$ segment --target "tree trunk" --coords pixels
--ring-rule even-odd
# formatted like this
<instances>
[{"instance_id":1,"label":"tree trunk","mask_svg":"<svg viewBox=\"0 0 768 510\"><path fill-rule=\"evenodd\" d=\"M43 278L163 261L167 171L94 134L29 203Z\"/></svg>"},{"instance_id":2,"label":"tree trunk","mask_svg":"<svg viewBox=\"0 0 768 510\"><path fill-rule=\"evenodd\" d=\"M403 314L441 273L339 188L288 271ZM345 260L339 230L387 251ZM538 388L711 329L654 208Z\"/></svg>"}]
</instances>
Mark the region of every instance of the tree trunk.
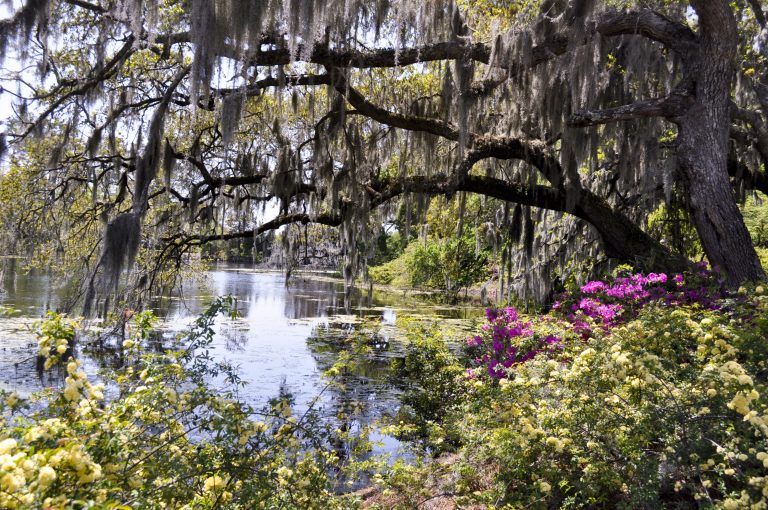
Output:
<instances>
[{"instance_id":1,"label":"tree trunk","mask_svg":"<svg viewBox=\"0 0 768 510\"><path fill-rule=\"evenodd\" d=\"M753 281L766 277L737 205L729 180L727 169L728 139L730 127L730 92L736 69L738 35L735 19L726 0L692 0L698 15L701 28L698 54L692 55L686 70L693 81L694 104L679 120L678 154L692 219L709 262L723 271L730 287L745 281Z\"/></svg>"}]
</instances>

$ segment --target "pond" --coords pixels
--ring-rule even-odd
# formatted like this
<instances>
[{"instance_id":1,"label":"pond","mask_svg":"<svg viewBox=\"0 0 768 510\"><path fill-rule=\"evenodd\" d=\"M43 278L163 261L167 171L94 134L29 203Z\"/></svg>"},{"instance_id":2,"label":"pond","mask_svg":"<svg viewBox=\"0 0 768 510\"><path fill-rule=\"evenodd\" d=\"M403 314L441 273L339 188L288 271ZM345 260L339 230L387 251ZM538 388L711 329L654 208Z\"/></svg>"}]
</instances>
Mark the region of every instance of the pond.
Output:
<instances>
[{"instance_id":1,"label":"pond","mask_svg":"<svg viewBox=\"0 0 768 510\"><path fill-rule=\"evenodd\" d=\"M347 426L353 429L372 424L397 410L399 393L391 384L389 366L391 358L403 355L404 333L399 319L410 316L419 320L439 321L441 328L455 331L456 339L464 336L483 312L478 306L452 306L436 305L421 297L395 292L374 291L370 294L354 292L345 307L343 282L325 274L295 274L287 284L282 273L257 271L246 267L221 265L210 271L198 281L185 282L180 296L157 298L151 306L162 320L159 328L168 343L208 306L217 296L230 295L236 298L239 317L235 320L218 318L211 353L217 360L228 360L237 366L246 385L241 398L258 409L282 391L288 391L295 399L297 411L302 412L314 401L324 417L333 421L340 415L348 416ZM2 281L0 305L16 310L8 316L0 317L0 388L17 390L23 395L62 382L54 374L39 374L35 363L36 341L29 327L47 311L60 306L61 294L48 274L6 271ZM321 374L335 363L349 336L363 331L372 349L355 372L347 375L343 387L328 387ZM76 352L87 372L96 373L100 367L118 364L120 359L115 352ZM382 441L384 451L395 450L399 445L392 438L372 436Z\"/></svg>"}]
</instances>

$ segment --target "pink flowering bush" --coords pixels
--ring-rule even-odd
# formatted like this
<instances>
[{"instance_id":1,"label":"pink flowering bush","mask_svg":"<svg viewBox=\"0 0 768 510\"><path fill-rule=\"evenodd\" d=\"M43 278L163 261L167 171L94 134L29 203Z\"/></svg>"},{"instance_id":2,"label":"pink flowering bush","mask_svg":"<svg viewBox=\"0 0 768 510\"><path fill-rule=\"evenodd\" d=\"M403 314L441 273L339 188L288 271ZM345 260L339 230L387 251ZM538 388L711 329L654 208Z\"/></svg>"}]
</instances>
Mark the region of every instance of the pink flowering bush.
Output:
<instances>
[{"instance_id":1,"label":"pink flowering bush","mask_svg":"<svg viewBox=\"0 0 768 510\"><path fill-rule=\"evenodd\" d=\"M568 335L568 324L563 321L545 320L538 323L534 329L532 322L521 320L516 309L510 307L503 309L490 308L486 310L487 323L481 327L481 333L467 339L467 352L476 367L485 367L491 378L500 379L506 375L507 370L517 364L524 363L543 353L554 355L561 350L564 338ZM478 375L477 369L470 368L467 373L470 378Z\"/></svg>"},{"instance_id":2,"label":"pink flowering bush","mask_svg":"<svg viewBox=\"0 0 768 510\"><path fill-rule=\"evenodd\" d=\"M632 274L617 277L610 281L589 281L574 292L563 292L552 306L552 313L538 317L532 321L523 320L514 308L490 308L486 310L486 322L479 333L467 339L467 353L474 365L466 374L474 378L484 369L492 379L504 378L513 366L526 362L541 354L556 358L563 351L565 341L587 341L593 336L595 327L606 332L637 317L643 308L651 303L662 306L698 305L706 309L715 310L719 308L718 300L724 296L717 274L700 265L695 272L670 276L664 273Z\"/></svg>"},{"instance_id":3,"label":"pink flowering bush","mask_svg":"<svg viewBox=\"0 0 768 510\"><path fill-rule=\"evenodd\" d=\"M586 282L577 292L563 292L551 308L566 317L569 322L575 323L587 316L606 329L636 317L640 310L650 303L673 305L697 304L708 309L718 309L717 300L725 296L717 272L708 270L705 265L699 264L694 272L669 276L665 273L631 274L615 277L612 282L598 280Z\"/></svg>"}]
</instances>

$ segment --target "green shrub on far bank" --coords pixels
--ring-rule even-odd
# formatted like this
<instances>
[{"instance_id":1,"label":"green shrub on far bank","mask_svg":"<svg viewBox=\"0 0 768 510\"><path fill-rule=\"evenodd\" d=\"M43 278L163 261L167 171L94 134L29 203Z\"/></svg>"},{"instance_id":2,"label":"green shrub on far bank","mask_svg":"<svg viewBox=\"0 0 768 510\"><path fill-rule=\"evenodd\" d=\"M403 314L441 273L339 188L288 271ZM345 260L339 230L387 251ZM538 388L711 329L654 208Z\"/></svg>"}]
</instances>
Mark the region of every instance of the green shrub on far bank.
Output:
<instances>
[{"instance_id":1,"label":"green shrub on far bank","mask_svg":"<svg viewBox=\"0 0 768 510\"><path fill-rule=\"evenodd\" d=\"M483 251L477 251L474 240L468 236L458 238L441 239L430 237L423 240L415 240L410 243L399 257L381 265L369 268L369 276L376 283L438 291L449 297L454 297L463 290L484 279L487 273L488 255Z\"/></svg>"},{"instance_id":2,"label":"green shrub on far bank","mask_svg":"<svg viewBox=\"0 0 768 510\"><path fill-rule=\"evenodd\" d=\"M407 277L407 270L404 257L399 257L381 265L368 268L368 274L371 280L375 283L386 285L405 286L409 286L409 280Z\"/></svg>"}]
</instances>

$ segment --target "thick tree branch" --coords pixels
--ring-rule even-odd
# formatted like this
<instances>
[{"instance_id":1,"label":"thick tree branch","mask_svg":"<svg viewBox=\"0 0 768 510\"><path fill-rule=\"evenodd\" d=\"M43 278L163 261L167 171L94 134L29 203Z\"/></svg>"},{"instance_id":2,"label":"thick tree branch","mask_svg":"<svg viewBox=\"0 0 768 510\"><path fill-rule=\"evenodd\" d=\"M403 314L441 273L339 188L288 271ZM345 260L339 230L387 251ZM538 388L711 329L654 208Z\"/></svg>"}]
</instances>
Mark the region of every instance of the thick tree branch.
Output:
<instances>
[{"instance_id":1,"label":"thick tree branch","mask_svg":"<svg viewBox=\"0 0 768 510\"><path fill-rule=\"evenodd\" d=\"M683 114L690 106L692 99L690 95L683 93L675 93L666 97L641 101L626 105L602 110L585 110L575 113L569 117L567 124L572 127L584 127L621 121L652 117L662 117L673 119Z\"/></svg>"},{"instance_id":2,"label":"thick tree branch","mask_svg":"<svg viewBox=\"0 0 768 510\"><path fill-rule=\"evenodd\" d=\"M408 115L392 112L373 104L348 83L340 70L331 67L329 71L332 75L333 86L359 113L379 122L394 127L414 131L426 132L453 141L459 141L459 132L457 128L447 123L426 117Z\"/></svg>"},{"instance_id":3,"label":"thick tree branch","mask_svg":"<svg viewBox=\"0 0 768 510\"><path fill-rule=\"evenodd\" d=\"M353 50L335 50L319 44L315 46L306 61L330 67L349 68L386 68L442 60L473 60L506 69L514 73L516 64L506 61L490 62L491 48L487 45L480 43L467 44L459 40L425 45L414 48L385 48L365 51ZM598 13L588 26L583 38L576 44L585 44L596 34L606 37L625 35L641 35L658 42L682 55L688 55L697 42L695 34L685 25L669 19L650 9L641 9L636 11L609 10ZM572 37L566 31L553 35L531 49L527 67L534 67L566 53L573 47ZM285 65L291 63L291 56L287 48L259 51L251 64L265 66ZM302 46L295 53L300 55L307 54Z\"/></svg>"},{"instance_id":4,"label":"thick tree branch","mask_svg":"<svg viewBox=\"0 0 768 510\"><path fill-rule=\"evenodd\" d=\"M285 225L296 223L306 224L311 223L315 223L330 226L339 226L342 222L342 216L331 214L322 214L314 217L304 213L294 213L281 215L274 219L264 223L255 229L230 233L204 236L190 236L183 239L179 244L204 244L215 241L219 241L235 239L250 238L268 231L275 230Z\"/></svg>"},{"instance_id":5,"label":"thick tree branch","mask_svg":"<svg viewBox=\"0 0 768 510\"><path fill-rule=\"evenodd\" d=\"M436 175L429 177L419 176L371 181L366 188L371 198L370 207L375 208L405 193L442 194L451 194L456 191L465 191L524 205L569 213L590 223L600 234L608 255L626 262L632 262L641 266L679 271L687 264L682 258L672 256L658 243L651 238L620 213L613 210L606 202L587 190L577 190L579 196L574 207L563 190L547 186L510 183L500 179L484 176L468 175L458 186L449 175ZM251 237L291 223L318 223L330 226L339 226L343 220L343 214L328 214L315 217L302 213L282 215L251 230L206 236L193 236L180 240L166 240L183 245Z\"/></svg>"},{"instance_id":6,"label":"thick tree branch","mask_svg":"<svg viewBox=\"0 0 768 510\"><path fill-rule=\"evenodd\" d=\"M82 8L89 11L100 14L107 14L110 12L100 5L89 2L82 0L63 0L65 3Z\"/></svg>"},{"instance_id":7,"label":"thick tree branch","mask_svg":"<svg viewBox=\"0 0 768 510\"><path fill-rule=\"evenodd\" d=\"M573 44L584 44L597 34L606 37L635 34L649 38L683 55L689 54L697 42L696 35L684 24L667 18L655 11L646 8L633 11L624 11L611 9L596 13L588 23L586 31L578 30L581 40L575 42L569 25L560 32L552 35L531 49L528 62L525 67L533 67L563 54L573 48ZM505 61L489 62L491 55L491 47L483 43L467 43L461 40L439 42L408 48L379 48L370 50L334 49L320 43L314 45L310 52L302 43L296 47L293 55L310 55L303 61L328 67L349 68L382 68L404 66L420 63L444 60L473 60L506 69L513 74L521 69L514 68L517 64ZM259 49L249 64L255 66L273 66L286 65L293 62L293 56L282 39L267 36L262 44L276 46L270 49ZM173 34L154 34L152 40L167 45L191 42L189 33L181 32ZM69 4L78 6L93 12L106 15L110 14L99 6L82 0L64 0ZM582 2L574 11L580 18L592 10L591 2ZM238 58L240 53L237 49L225 46L224 53L220 56ZM141 33L140 39L148 38L149 34Z\"/></svg>"},{"instance_id":8,"label":"thick tree branch","mask_svg":"<svg viewBox=\"0 0 768 510\"><path fill-rule=\"evenodd\" d=\"M760 0L747 0L751 7L755 16L755 18L758 23L762 28L766 28L767 22L765 13L762 8Z\"/></svg>"},{"instance_id":9,"label":"thick tree branch","mask_svg":"<svg viewBox=\"0 0 768 510\"><path fill-rule=\"evenodd\" d=\"M546 143L535 140L522 140L518 138L481 136L468 132L467 137L471 151L468 156L468 161L459 169L457 177L459 181L477 161L491 157L499 159L518 159L526 161L538 168L553 186L560 186L563 180L562 168ZM389 111L370 102L348 83L338 70L331 70L334 77L334 87L359 113L379 122L394 127L414 131L426 132L453 141L459 141L459 131L453 125L427 117L405 115Z\"/></svg>"},{"instance_id":10,"label":"thick tree branch","mask_svg":"<svg viewBox=\"0 0 768 510\"><path fill-rule=\"evenodd\" d=\"M634 34L639 35L660 43L679 54L683 56L689 56L696 46L698 41L694 32L685 24L668 19L658 12L647 8L634 11L626 11L608 10L597 14L593 24L593 31L605 37Z\"/></svg>"}]
</instances>

